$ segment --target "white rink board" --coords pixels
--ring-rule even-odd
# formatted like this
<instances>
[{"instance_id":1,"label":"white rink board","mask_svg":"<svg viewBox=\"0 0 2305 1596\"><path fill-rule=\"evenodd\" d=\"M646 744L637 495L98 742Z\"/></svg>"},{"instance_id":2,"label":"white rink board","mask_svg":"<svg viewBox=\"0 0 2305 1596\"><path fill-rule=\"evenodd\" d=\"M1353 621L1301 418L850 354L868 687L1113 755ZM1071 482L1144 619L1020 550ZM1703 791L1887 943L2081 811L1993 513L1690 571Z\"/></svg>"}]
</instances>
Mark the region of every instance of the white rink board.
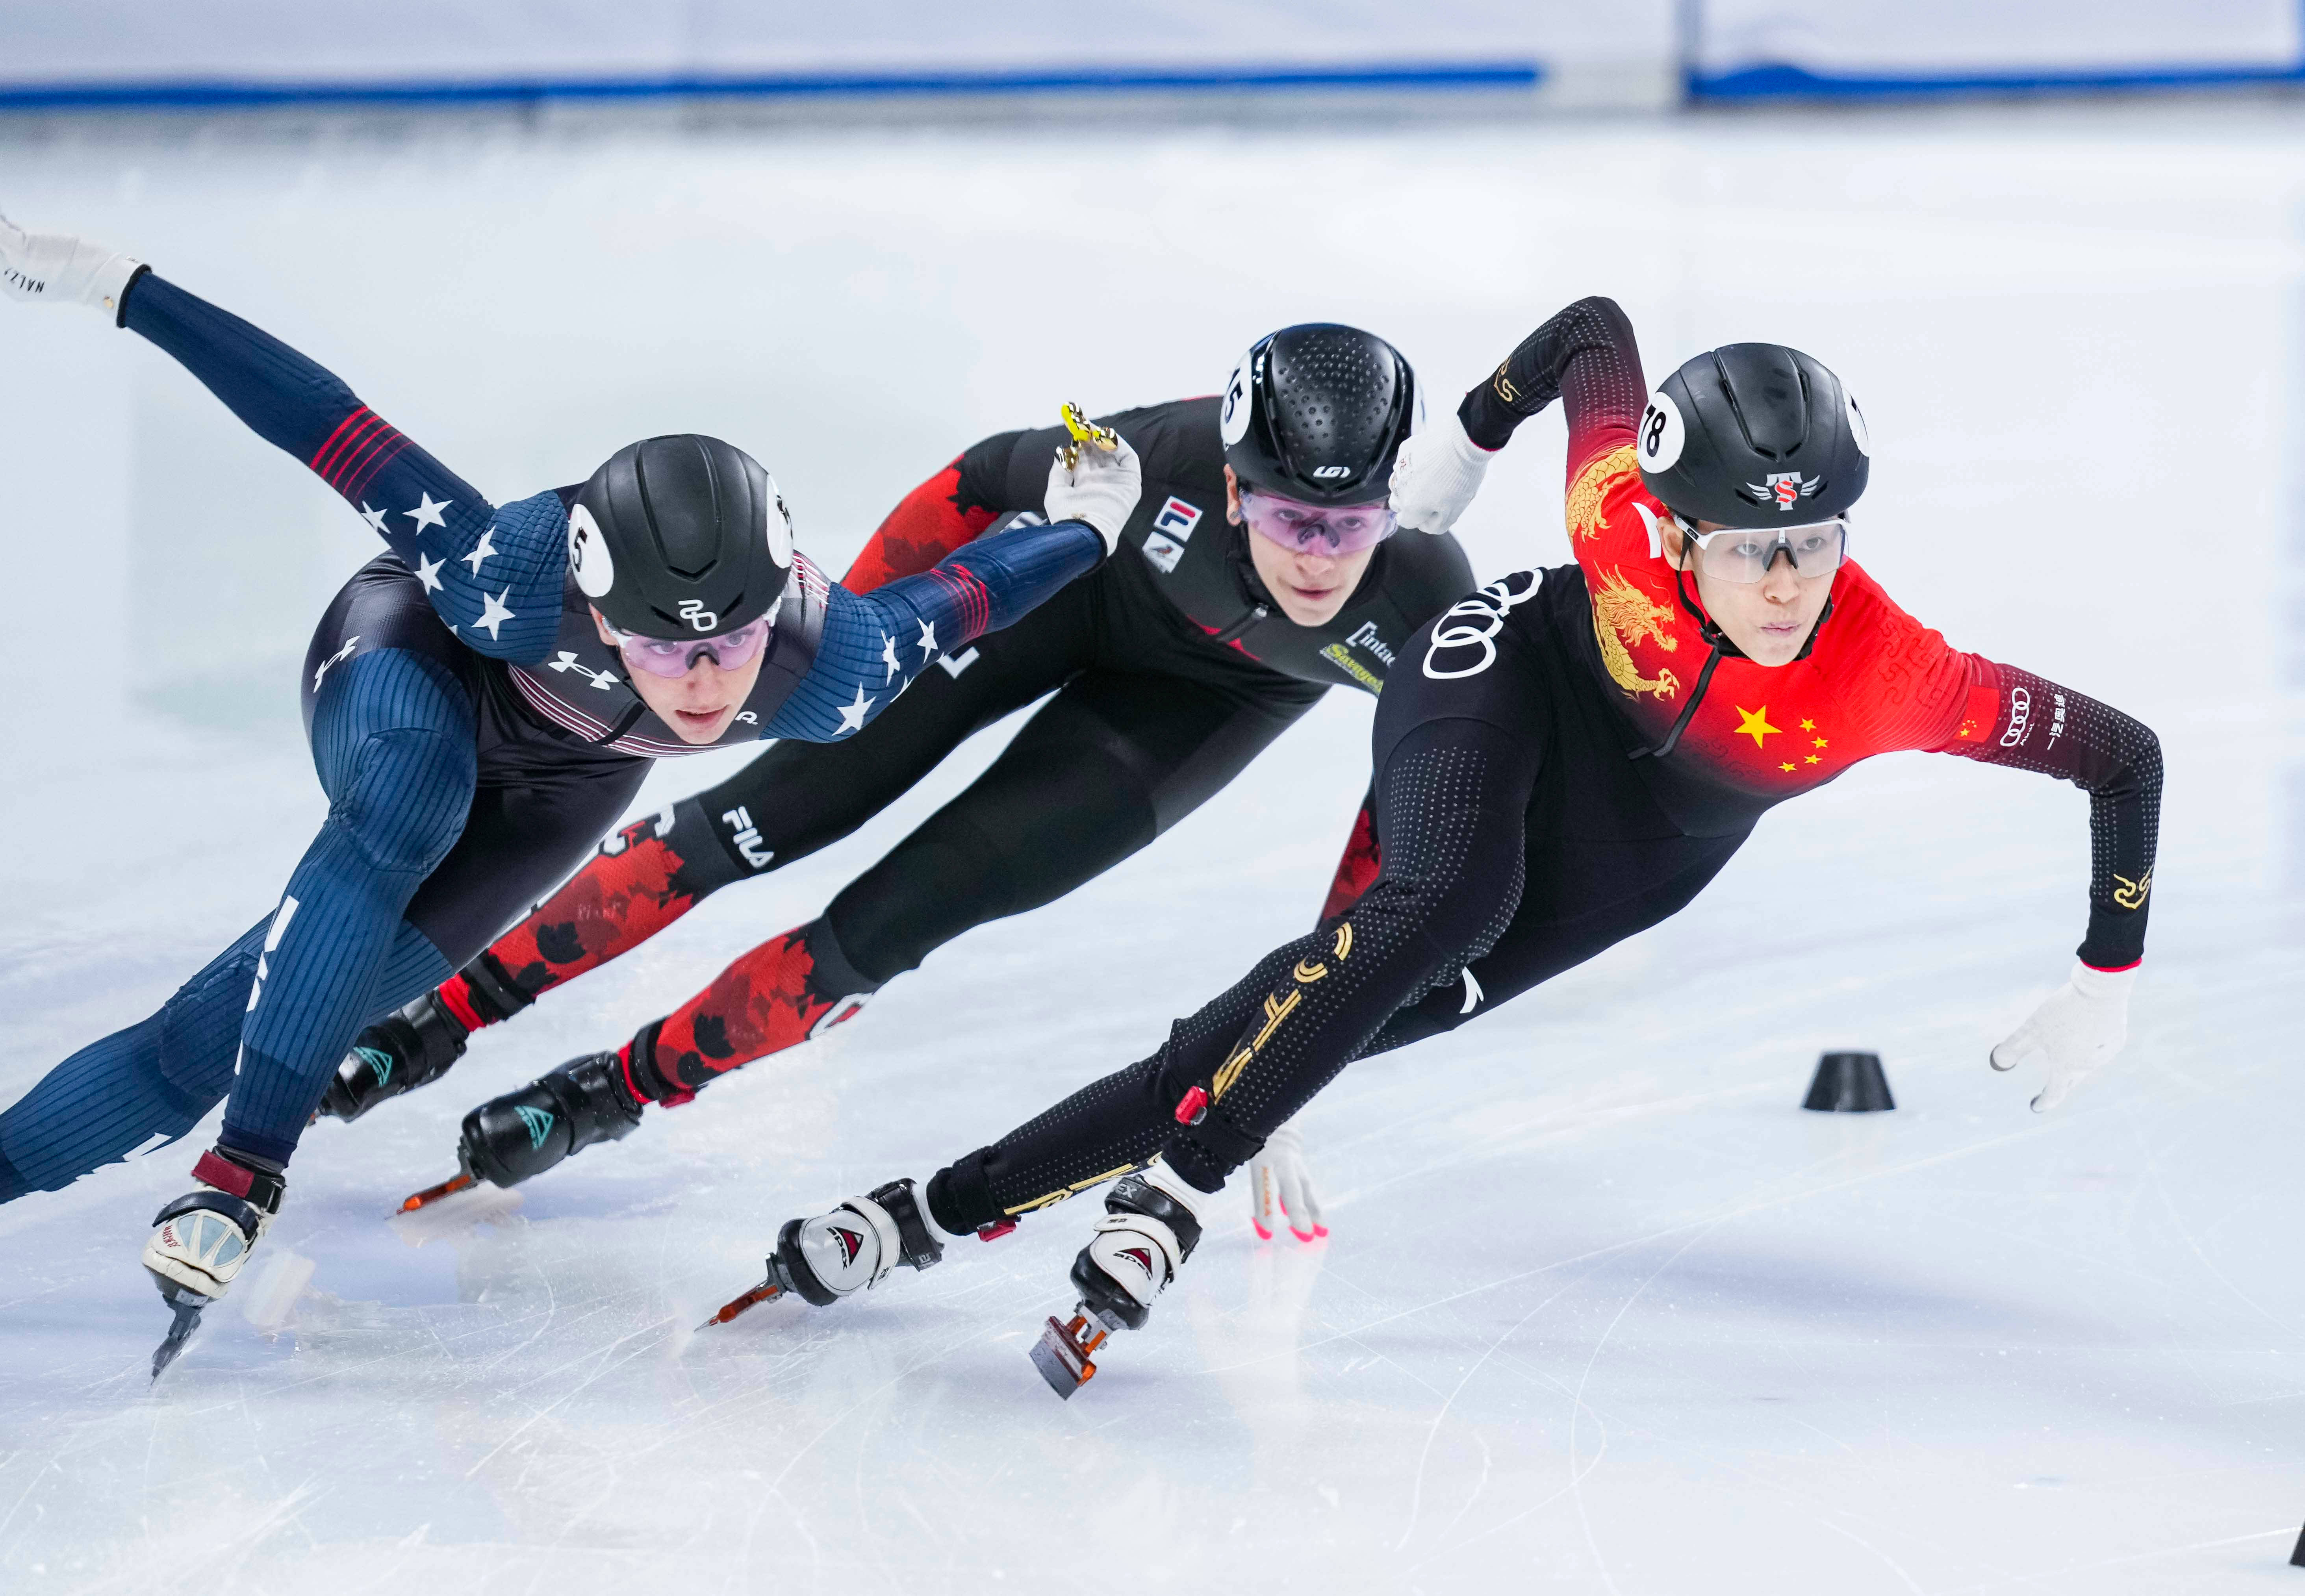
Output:
<instances>
[{"instance_id":1,"label":"white rink board","mask_svg":"<svg viewBox=\"0 0 2305 1596\"><path fill-rule=\"evenodd\" d=\"M2301 121L2272 111L1434 129L1403 137L1090 132L1069 192L1049 132L538 140L493 121L289 146L176 123L0 146L0 207L114 242L329 362L409 435L498 496L571 480L641 432L710 429L754 449L780 480L809 548L837 570L895 497L985 431L1214 387L1249 339L1281 321L1340 318L1382 330L1449 396L1569 298L1615 293L1658 370L1710 344L1772 337L1827 360L1864 399L1877 452L1857 548L1893 595L1957 641L2102 695L2158 727L2170 766L2155 929L2127 1057L2064 1116L2037 1121L1984 1053L2063 973L2082 926L2086 801L2045 779L1915 755L1878 761L1786 810L1680 920L1445 1040L1348 1071L1305 1117L1335 1232L1322 1251L1257 1244L1230 1206L1174 1295L1069 1405L1050 1396L1023 1354L1094 1212L1077 1203L830 1313L778 1304L709 1335L689 1329L757 1275L778 1222L901 1173L919 1177L1161 1040L1168 1023L1308 922L1365 778L1365 701L1336 698L1163 842L1067 901L948 946L836 1037L719 1084L702 1103L419 1236L383 1218L401 1193L447 1174L457 1120L474 1101L668 1009L750 939L796 924L990 757L981 745L844 845L711 904L481 1045L445 1084L308 1138L268 1252L316 1266L270 1339L229 1301L155 1396L142 1372L166 1318L134 1258L154 1207L183 1188L189 1146L0 1209L0 1585L12 1592L1098 1591L2108 1593L2279 1590L2305 1505L2305 1277L2295 1267L2305 1098L2292 1018L2305 930L2300 719ZM0 520L18 598L1 800L0 1101L95 1034L139 1016L270 904L323 807L298 732L293 677L319 604L369 547L359 522L150 349L85 315L0 304ZM1559 423L1527 427L1467 523L1481 573L1561 560ZM1818 1049L1879 1048L1901 1106L1864 1120L1795 1109ZM648 809L731 768L717 758L659 772ZM1782 197L1805 174L1792 250Z\"/></svg>"}]
</instances>

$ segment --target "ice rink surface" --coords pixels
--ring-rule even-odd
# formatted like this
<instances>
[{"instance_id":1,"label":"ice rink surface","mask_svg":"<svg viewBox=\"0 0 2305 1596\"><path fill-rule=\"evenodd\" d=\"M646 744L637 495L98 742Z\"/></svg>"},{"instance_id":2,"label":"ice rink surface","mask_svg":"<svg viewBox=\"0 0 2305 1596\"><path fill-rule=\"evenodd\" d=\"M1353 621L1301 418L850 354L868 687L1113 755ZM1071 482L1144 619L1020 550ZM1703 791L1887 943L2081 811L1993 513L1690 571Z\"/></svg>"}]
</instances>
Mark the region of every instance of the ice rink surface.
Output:
<instances>
[{"instance_id":1,"label":"ice rink surface","mask_svg":"<svg viewBox=\"0 0 2305 1596\"><path fill-rule=\"evenodd\" d=\"M2305 939L2305 116L2276 106L2114 108L1297 132L1121 126L741 132L481 119L285 132L193 121L0 128L0 208L118 245L316 355L417 440L499 498L576 480L634 436L696 429L740 442L778 474L810 551L837 571L898 495L987 431L1215 388L1254 336L1295 319L1354 320L1398 342L1444 404L1567 300L1605 291L1632 313L1654 378L1697 349L1756 337L1806 347L1844 375L1870 416L1876 463L1853 550L1902 603L1959 643L2106 698L2159 730L2169 772L2152 937L2126 1055L2058 1116L2027 1112L2037 1076L1989 1072L1986 1048L2063 976L2085 920L2086 799L2045 778L1915 754L1882 760L1770 816L1730 870L1680 919L1452 1036L1348 1070L1304 1117L1334 1232L1323 1246L1256 1244L1235 1196L1178 1286L1070 1405L1051 1397L1024 1354L1095 1213L1079 1202L832 1312L780 1303L710 1333L690 1328L757 1277L778 1223L903 1173L917 1178L1160 1041L1168 1025L1309 922L1365 779L1368 701L1336 694L1231 789L1144 853L1061 904L948 946L834 1038L775 1058L549 1177L413 1225L385 1218L401 1194L447 1175L465 1109L676 1005L749 941L799 922L989 759L996 731L848 843L707 904L648 947L485 1038L446 1083L307 1137L264 1259L155 1394L144 1369L166 1318L135 1255L205 1138L0 1210L0 1586L13 1592L447 1592L1555 1590L1599 1592L2191 1592L2283 1588L2305 1504L2305 1081L2294 1023ZM0 1102L83 1041L142 1014L271 904L323 809L299 732L293 675L320 605L371 547L357 518L149 346L81 311L0 305L0 528L9 571ZM1527 427L1464 527L1481 575L1564 561L1559 422ZM1879 1049L1897 1111L1827 1117L1795 1107L1820 1048ZM659 769L645 810L733 768L719 755Z\"/></svg>"}]
</instances>

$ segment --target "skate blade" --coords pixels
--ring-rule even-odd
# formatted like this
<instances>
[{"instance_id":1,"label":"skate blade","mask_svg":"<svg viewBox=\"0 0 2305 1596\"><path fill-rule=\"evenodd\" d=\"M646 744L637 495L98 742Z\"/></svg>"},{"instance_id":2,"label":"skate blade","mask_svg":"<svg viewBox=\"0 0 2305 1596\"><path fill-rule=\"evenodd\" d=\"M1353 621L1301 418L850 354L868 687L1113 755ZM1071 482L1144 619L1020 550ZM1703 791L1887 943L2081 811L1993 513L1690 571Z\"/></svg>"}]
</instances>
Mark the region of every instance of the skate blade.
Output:
<instances>
[{"instance_id":1,"label":"skate blade","mask_svg":"<svg viewBox=\"0 0 2305 1596\"><path fill-rule=\"evenodd\" d=\"M1097 1367L1089 1355L1099 1348L1109 1334L1101 1329L1089 1336L1087 1317L1076 1313L1068 1322L1059 1322L1053 1315L1047 1318L1042 1337L1030 1352L1032 1363L1059 1397L1067 1399L1096 1374Z\"/></svg>"},{"instance_id":2,"label":"skate blade","mask_svg":"<svg viewBox=\"0 0 2305 1596\"><path fill-rule=\"evenodd\" d=\"M156 1384L159 1377L179 1356L201 1322L201 1314L212 1299L157 1275L164 1302L173 1310L174 1319L171 1327L152 1357L151 1380Z\"/></svg>"},{"instance_id":3,"label":"skate blade","mask_svg":"<svg viewBox=\"0 0 2305 1596\"><path fill-rule=\"evenodd\" d=\"M447 1180L406 1197L395 1211L401 1214L413 1212L458 1193L470 1189L478 1184L475 1177L467 1174L460 1173Z\"/></svg>"},{"instance_id":4,"label":"skate blade","mask_svg":"<svg viewBox=\"0 0 2305 1596\"><path fill-rule=\"evenodd\" d=\"M770 1301L782 1295L782 1288L771 1281L765 1279L762 1283L725 1304L713 1315L698 1327L699 1330L728 1322L761 1303Z\"/></svg>"}]
</instances>

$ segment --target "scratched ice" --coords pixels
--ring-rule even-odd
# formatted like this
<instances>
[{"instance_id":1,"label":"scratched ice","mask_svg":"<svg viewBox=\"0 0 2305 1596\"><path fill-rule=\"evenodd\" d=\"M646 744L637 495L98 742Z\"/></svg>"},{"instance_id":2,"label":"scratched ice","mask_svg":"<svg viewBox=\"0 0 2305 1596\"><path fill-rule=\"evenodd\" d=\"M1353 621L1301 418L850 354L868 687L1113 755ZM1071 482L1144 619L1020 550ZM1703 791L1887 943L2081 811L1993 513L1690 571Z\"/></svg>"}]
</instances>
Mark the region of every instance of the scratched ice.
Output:
<instances>
[{"instance_id":1,"label":"scratched ice","mask_svg":"<svg viewBox=\"0 0 2305 1596\"><path fill-rule=\"evenodd\" d=\"M703 428L753 448L780 478L809 546L836 570L897 494L985 431L1212 387L1254 335L1294 318L1351 318L1394 337L1444 398L1570 297L1619 296L1659 368L1714 342L1784 339L1839 367L1866 403L1879 454L1858 549L1902 601L1961 643L2089 688L2159 727L2170 769L2158 908L2129 1054L2063 1116L2037 1121L1986 1048L2063 973L2081 925L2085 800L2042 779L1917 756L1878 762L1784 812L1680 921L1450 1039L1348 1073L1307 1116L1335 1229L1324 1251L1258 1246L1230 1205L1177 1294L1069 1405L1046 1393L1023 1353L1092 1217L1076 1206L830 1313L778 1304L705 1336L689 1328L753 1278L780 1219L973 1148L1087 1076L1125 1061L1311 913L1363 779L1367 703L1339 694L1218 802L1087 891L940 951L834 1041L791 1054L530 1188L412 1235L384 1218L399 1194L447 1174L455 1123L471 1103L670 1007L747 939L797 923L990 755L980 746L844 846L710 906L481 1046L447 1084L306 1140L265 1276L222 1308L156 1396L141 1372L166 1316L133 1259L152 1209L184 1184L183 1147L0 1211L0 1583L13 1592L1183 1589L2125 1593L2273 1587L2305 1510L2305 1272L2300 1271L2301 669L2305 167L2293 110L2161 108L1353 132L1167 131L755 133L417 123L309 140L175 123L7 140L0 203L131 249L336 365L406 431L500 494L574 480L634 435ZM366 548L361 525L149 349L81 313L0 313L0 479L10 575L0 1099L87 1038L139 1014L269 904L321 805L300 743L292 675L319 604ZM1557 423L1516 445L1467 525L1484 573L1561 559ZM1879 1048L1901 1107L1865 1119L1796 1110L1818 1050ZM727 768L699 760L651 778L649 808Z\"/></svg>"}]
</instances>

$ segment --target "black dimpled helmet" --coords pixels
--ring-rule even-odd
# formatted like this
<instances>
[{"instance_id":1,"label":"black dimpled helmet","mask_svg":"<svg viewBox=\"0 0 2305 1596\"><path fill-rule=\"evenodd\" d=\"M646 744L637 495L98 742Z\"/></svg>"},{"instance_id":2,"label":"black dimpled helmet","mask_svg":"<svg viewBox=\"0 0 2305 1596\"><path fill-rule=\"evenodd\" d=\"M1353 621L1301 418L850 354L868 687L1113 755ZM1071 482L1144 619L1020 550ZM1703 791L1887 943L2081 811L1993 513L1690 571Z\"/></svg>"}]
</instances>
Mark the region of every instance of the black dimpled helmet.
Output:
<instances>
[{"instance_id":1,"label":"black dimpled helmet","mask_svg":"<svg viewBox=\"0 0 2305 1596\"><path fill-rule=\"evenodd\" d=\"M1833 372L1804 352L1772 344L1741 344L1714 350L1685 362L1648 398L1637 441L1637 457L1644 483L1654 496L1684 518L1746 529L1820 521L1841 514L1863 494L1869 476L1868 442L1862 413Z\"/></svg>"},{"instance_id":2,"label":"black dimpled helmet","mask_svg":"<svg viewBox=\"0 0 2305 1596\"><path fill-rule=\"evenodd\" d=\"M1240 480L1287 497L1315 503L1348 505L1384 499L1395 455L1413 426L1416 396L1413 371L1405 358L1386 341L1357 328L1331 324L1304 324L1281 329L1259 341L1240 359L1225 390L1220 419L1226 461Z\"/></svg>"},{"instance_id":3,"label":"black dimpled helmet","mask_svg":"<svg viewBox=\"0 0 2305 1596\"><path fill-rule=\"evenodd\" d=\"M567 535L569 569L579 588L612 626L624 632L662 638L712 636L740 628L764 614L781 598L792 568L793 545L789 516L773 480L753 458L722 440L698 434L651 437L622 448L591 475L571 506Z\"/></svg>"}]
</instances>

